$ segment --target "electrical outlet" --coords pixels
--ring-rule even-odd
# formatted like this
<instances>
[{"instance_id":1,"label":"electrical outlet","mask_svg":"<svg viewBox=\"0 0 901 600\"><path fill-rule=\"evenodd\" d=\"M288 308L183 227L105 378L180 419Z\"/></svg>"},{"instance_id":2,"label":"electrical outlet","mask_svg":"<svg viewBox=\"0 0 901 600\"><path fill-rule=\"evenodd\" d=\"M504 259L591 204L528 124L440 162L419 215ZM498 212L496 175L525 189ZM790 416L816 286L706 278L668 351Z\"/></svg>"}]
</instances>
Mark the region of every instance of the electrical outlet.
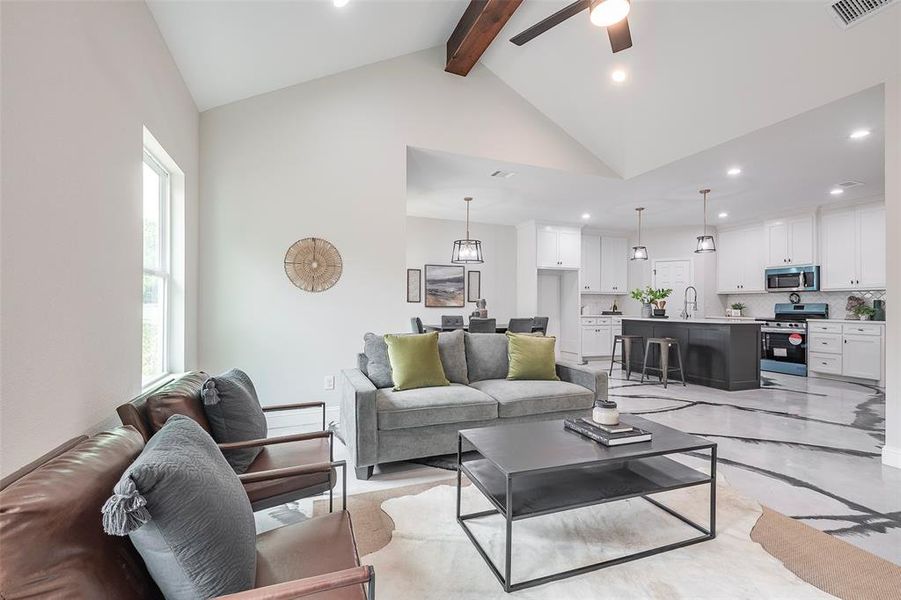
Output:
<instances>
[{"instance_id":1,"label":"electrical outlet","mask_svg":"<svg viewBox=\"0 0 901 600\"><path fill-rule=\"evenodd\" d=\"M324 377L324 390L335 390L335 376L329 375Z\"/></svg>"}]
</instances>

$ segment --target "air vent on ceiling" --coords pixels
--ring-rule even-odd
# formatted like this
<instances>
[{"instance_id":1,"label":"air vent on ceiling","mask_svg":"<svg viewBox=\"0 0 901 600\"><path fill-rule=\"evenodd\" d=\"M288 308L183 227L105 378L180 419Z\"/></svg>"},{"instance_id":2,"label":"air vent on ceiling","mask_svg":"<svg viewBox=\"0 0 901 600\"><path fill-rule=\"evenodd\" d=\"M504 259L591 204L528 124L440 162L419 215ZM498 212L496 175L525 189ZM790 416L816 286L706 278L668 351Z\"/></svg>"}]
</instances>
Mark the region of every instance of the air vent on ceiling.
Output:
<instances>
[{"instance_id":1,"label":"air vent on ceiling","mask_svg":"<svg viewBox=\"0 0 901 600\"><path fill-rule=\"evenodd\" d=\"M502 178L507 179L512 177L516 174L513 172L505 171L501 170L497 170L491 173L492 177Z\"/></svg>"},{"instance_id":2,"label":"air vent on ceiling","mask_svg":"<svg viewBox=\"0 0 901 600\"><path fill-rule=\"evenodd\" d=\"M848 28L886 8L898 0L841 0L830 5L829 11L838 24L843 28Z\"/></svg>"},{"instance_id":3,"label":"air vent on ceiling","mask_svg":"<svg viewBox=\"0 0 901 600\"><path fill-rule=\"evenodd\" d=\"M837 184L839 188L847 189L857 187L863 185L863 183L858 181L849 180L841 183Z\"/></svg>"}]
</instances>

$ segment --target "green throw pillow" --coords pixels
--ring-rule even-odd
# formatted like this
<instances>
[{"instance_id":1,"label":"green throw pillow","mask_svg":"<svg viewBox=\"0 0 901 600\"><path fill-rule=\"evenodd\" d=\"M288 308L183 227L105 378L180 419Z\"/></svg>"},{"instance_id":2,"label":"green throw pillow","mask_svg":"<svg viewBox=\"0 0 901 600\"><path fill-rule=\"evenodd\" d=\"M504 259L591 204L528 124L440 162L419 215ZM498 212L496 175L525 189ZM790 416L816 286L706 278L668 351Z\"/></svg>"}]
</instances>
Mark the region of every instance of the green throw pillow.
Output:
<instances>
[{"instance_id":1,"label":"green throw pillow","mask_svg":"<svg viewBox=\"0 0 901 600\"><path fill-rule=\"evenodd\" d=\"M537 336L529 334L518 334L507 332L509 365L507 379L514 380L559 380L556 371L555 346L556 338L552 336Z\"/></svg>"},{"instance_id":2,"label":"green throw pillow","mask_svg":"<svg viewBox=\"0 0 901 600\"><path fill-rule=\"evenodd\" d=\"M423 334L389 334L385 336L394 384L394 391L400 391L418 388L449 385L440 358L438 347L438 332L431 332Z\"/></svg>"}]
</instances>

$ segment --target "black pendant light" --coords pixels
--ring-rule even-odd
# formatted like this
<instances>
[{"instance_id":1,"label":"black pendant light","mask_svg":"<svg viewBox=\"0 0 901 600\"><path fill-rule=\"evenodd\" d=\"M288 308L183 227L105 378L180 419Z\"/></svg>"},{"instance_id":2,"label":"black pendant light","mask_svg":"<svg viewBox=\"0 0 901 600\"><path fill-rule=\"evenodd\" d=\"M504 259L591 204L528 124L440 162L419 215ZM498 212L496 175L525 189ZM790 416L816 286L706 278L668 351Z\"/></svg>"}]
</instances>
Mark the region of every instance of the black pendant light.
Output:
<instances>
[{"instance_id":1,"label":"black pendant light","mask_svg":"<svg viewBox=\"0 0 901 600\"><path fill-rule=\"evenodd\" d=\"M640 207L635 209L638 215L638 241L636 246L632 248L630 260L648 260L648 252L646 247L641 244L641 222L643 207Z\"/></svg>"},{"instance_id":2,"label":"black pendant light","mask_svg":"<svg viewBox=\"0 0 901 600\"><path fill-rule=\"evenodd\" d=\"M467 196L464 200L466 204L466 238L454 241L451 262L457 264L474 264L483 263L481 243L479 240L470 239L469 232L469 209L472 198Z\"/></svg>"},{"instance_id":3,"label":"black pendant light","mask_svg":"<svg viewBox=\"0 0 901 600\"><path fill-rule=\"evenodd\" d=\"M716 252L715 242L713 236L707 234L707 195L712 190L708 189L703 189L698 191L703 195L704 203L704 226L703 235L697 237L697 247L694 253L709 253Z\"/></svg>"}]
</instances>

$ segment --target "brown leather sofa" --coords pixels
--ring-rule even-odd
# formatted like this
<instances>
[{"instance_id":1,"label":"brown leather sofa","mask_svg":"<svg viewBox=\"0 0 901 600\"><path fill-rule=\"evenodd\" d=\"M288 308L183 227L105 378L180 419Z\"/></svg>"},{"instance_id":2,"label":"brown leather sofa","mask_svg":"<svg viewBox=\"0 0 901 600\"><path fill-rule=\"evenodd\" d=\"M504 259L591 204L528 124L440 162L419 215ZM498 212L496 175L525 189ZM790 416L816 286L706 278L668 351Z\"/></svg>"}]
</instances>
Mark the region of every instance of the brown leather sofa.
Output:
<instances>
[{"instance_id":1,"label":"brown leather sofa","mask_svg":"<svg viewBox=\"0 0 901 600\"><path fill-rule=\"evenodd\" d=\"M100 509L123 473L145 446L141 433L128 425L87 438L77 438L3 480L0 492L0 599L9 600L38 597L108 599L158 599L162 596L128 537L109 536L103 532ZM344 510L325 515L257 535L257 572L255 589L223 597L235 600L286 600L293 597L321 600L363 600L374 597L374 574L371 567L360 565L350 515Z\"/></svg>"},{"instance_id":2,"label":"brown leather sofa","mask_svg":"<svg viewBox=\"0 0 901 600\"><path fill-rule=\"evenodd\" d=\"M219 445L222 450L262 446L262 450L242 478L254 512L328 491L330 495L330 509L333 502L332 491L336 482L335 469L323 471L319 466L333 462L333 433L325 430L325 402L309 402L262 407L265 413L297 409L318 408L322 410L323 431L291 435ZM202 405L201 389L208 376L200 371L192 371L166 383L118 407L117 412L122 424L134 427L142 436L145 442L164 425L167 419L174 414L186 415L196 421L210 434L211 430ZM279 478L249 476L274 471L281 473ZM154 396L151 410L147 401ZM334 463L342 466L342 477L346 477L342 463ZM315 465L315 469L301 468Z\"/></svg>"}]
</instances>

